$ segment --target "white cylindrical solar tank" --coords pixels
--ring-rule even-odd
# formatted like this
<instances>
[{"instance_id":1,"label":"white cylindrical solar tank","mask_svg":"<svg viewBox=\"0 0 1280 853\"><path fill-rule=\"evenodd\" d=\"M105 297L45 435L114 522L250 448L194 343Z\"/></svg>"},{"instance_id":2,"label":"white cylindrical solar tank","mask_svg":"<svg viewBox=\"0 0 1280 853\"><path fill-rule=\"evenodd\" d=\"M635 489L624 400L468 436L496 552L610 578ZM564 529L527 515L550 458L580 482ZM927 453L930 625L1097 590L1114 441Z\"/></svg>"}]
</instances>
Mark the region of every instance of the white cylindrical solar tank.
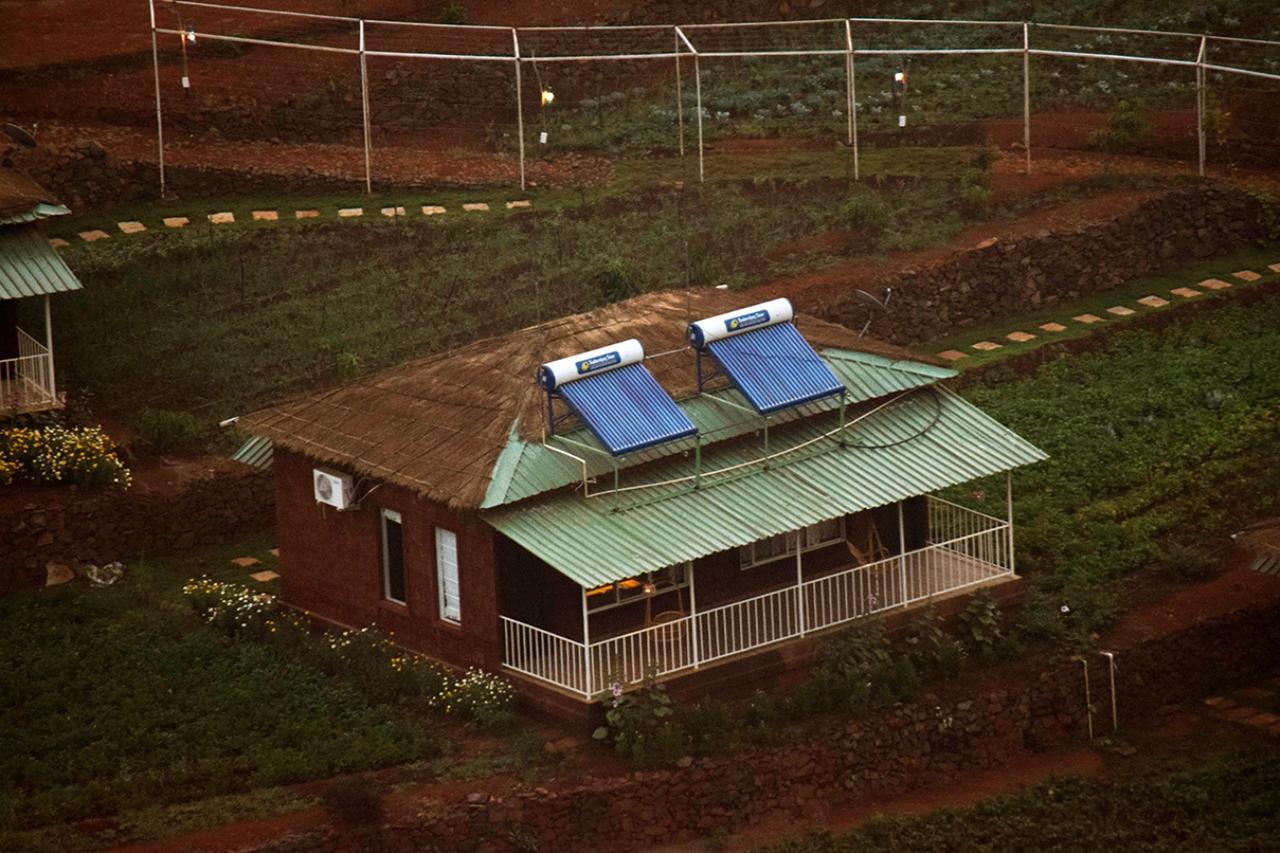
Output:
<instances>
[{"instance_id":1,"label":"white cylindrical solar tank","mask_svg":"<svg viewBox=\"0 0 1280 853\"><path fill-rule=\"evenodd\" d=\"M634 338L543 364L538 371L538 381L549 391L567 383L631 364L639 363L644 360L644 350L640 341Z\"/></svg>"},{"instance_id":2,"label":"white cylindrical solar tank","mask_svg":"<svg viewBox=\"0 0 1280 853\"><path fill-rule=\"evenodd\" d=\"M795 317L791 302L785 298L779 298L710 317L690 324L687 333L691 345L698 349L702 349L712 342L740 333L779 323L791 321Z\"/></svg>"}]
</instances>

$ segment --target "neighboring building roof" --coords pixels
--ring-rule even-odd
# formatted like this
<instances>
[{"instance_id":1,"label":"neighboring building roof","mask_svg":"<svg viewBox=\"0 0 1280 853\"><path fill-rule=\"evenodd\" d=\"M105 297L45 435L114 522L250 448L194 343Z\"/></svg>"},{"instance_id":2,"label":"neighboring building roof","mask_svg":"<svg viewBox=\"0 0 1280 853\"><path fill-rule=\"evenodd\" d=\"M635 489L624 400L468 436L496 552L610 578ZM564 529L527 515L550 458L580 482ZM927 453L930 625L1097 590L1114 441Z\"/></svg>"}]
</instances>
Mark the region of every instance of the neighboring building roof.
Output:
<instances>
[{"instance_id":1,"label":"neighboring building roof","mask_svg":"<svg viewBox=\"0 0 1280 853\"><path fill-rule=\"evenodd\" d=\"M0 225L20 224L52 216L69 214L69 210L55 199L50 193L29 177L14 169L0 167Z\"/></svg>"},{"instance_id":2,"label":"neighboring building roof","mask_svg":"<svg viewBox=\"0 0 1280 853\"><path fill-rule=\"evenodd\" d=\"M32 224L0 228L0 299L16 299L82 289L82 285L57 252Z\"/></svg>"},{"instance_id":3,"label":"neighboring building roof","mask_svg":"<svg viewBox=\"0 0 1280 853\"><path fill-rule=\"evenodd\" d=\"M428 498L459 509L476 509L486 502L499 462L508 470L520 448L511 446L512 440L540 441L545 419L545 393L533 380L539 364L631 338L640 338L650 353L677 352L645 361L663 387L677 399L697 393L694 357L683 339L688 321L740 307L743 298L728 292L710 289L655 293L473 343L453 351L410 362L332 389L314 393L241 417L239 427L281 446L357 473L407 487ZM898 347L862 337L840 326L801 315L795 319L800 331L817 348L836 348L873 354L892 360L928 361Z\"/></svg>"},{"instance_id":4,"label":"neighboring building roof","mask_svg":"<svg viewBox=\"0 0 1280 853\"><path fill-rule=\"evenodd\" d=\"M574 492L486 512L484 517L492 526L580 585L592 587L701 557L840 516L877 507L1045 459L1045 454L952 392L938 388L920 388L891 403L863 404L861 413L849 412L848 447L841 448L833 438L819 438L839 424L834 411L792 422L771 442L771 452L797 447L793 453L726 474L705 477L705 473L761 459L760 441L746 438L705 449L702 455L703 480L699 489L693 489L694 458L681 454L647 466L639 480L623 480L622 486L656 485L615 495L604 494L588 499ZM613 485L602 480L596 488L606 492Z\"/></svg>"},{"instance_id":5,"label":"neighboring building roof","mask_svg":"<svg viewBox=\"0 0 1280 853\"><path fill-rule=\"evenodd\" d=\"M237 450L231 458L236 461L263 470L269 469L272 465L273 459L273 446L270 440L256 436L250 436Z\"/></svg>"}]
</instances>

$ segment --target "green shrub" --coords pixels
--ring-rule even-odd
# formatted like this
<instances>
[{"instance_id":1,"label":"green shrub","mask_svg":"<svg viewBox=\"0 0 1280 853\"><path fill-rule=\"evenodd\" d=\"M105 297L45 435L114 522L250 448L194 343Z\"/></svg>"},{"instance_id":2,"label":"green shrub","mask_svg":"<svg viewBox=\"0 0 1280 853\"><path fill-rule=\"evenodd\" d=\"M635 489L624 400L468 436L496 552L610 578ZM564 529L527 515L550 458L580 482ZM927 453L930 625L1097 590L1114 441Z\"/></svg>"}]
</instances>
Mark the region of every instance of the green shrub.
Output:
<instances>
[{"instance_id":1,"label":"green shrub","mask_svg":"<svg viewBox=\"0 0 1280 853\"><path fill-rule=\"evenodd\" d=\"M847 228L869 232L874 235L883 232L890 222L890 209L883 199L873 191L858 187L841 206L840 217Z\"/></svg>"},{"instance_id":2,"label":"green shrub","mask_svg":"<svg viewBox=\"0 0 1280 853\"><path fill-rule=\"evenodd\" d=\"M995 659L1004 640L1003 613L989 590L984 589L973 594L965 608L959 615L959 622L963 641L974 654L987 659Z\"/></svg>"},{"instance_id":3,"label":"green shrub","mask_svg":"<svg viewBox=\"0 0 1280 853\"><path fill-rule=\"evenodd\" d=\"M1133 101L1121 100L1109 115L1105 127L1092 133L1089 140L1090 144L1108 153L1120 153L1134 150L1145 140L1149 132L1149 124L1142 111Z\"/></svg>"},{"instance_id":4,"label":"green shrub","mask_svg":"<svg viewBox=\"0 0 1280 853\"><path fill-rule=\"evenodd\" d=\"M66 427L55 423L40 427L17 427L0 430L0 486L21 478L44 484L69 484L85 486L116 485L127 488L132 484L131 474L117 455L115 443L98 427Z\"/></svg>"},{"instance_id":5,"label":"green shrub","mask_svg":"<svg viewBox=\"0 0 1280 853\"><path fill-rule=\"evenodd\" d=\"M1175 544L1164 549L1158 558L1156 564L1161 570L1180 581L1204 581L1214 576L1220 568L1219 562L1201 551L1181 544Z\"/></svg>"},{"instance_id":6,"label":"green shrub","mask_svg":"<svg viewBox=\"0 0 1280 853\"><path fill-rule=\"evenodd\" d=\"M607 724L596 729L593 735L595 740L612 741L615 751L640 767L654 766L673 762L684 753L684 736L674 719L673 701L666 691L665 685L657 683L650 676L639 690L624 693L620 681L613 681L611 696L605 700Z\"/></svg>"},{"instance_id":7,"label":"green shrub","mask_svg":"<svg viewBox=\"0 0 1280 853\"><path fill-rule=\"evenodd\" d=\"M152 453L165 453L189 448L197 442L203 431L202 423L193 415L186 412L147 408L141 410L134 420L138 446Z\"/></svg>"},{"instance_id":8,"label":"green shrub","mask_svg":"<svg viewBox=\"0 0 1280 853\"><path fill-rule=\"evenodd\" d=\"M607 302L617 302L637 295L640 291L636 275L631 265L624 259L617 257L610 257L605 262L598 277L598 285L601 296Z\"/></svg>"},{"instance_id":9,"label":"green shrub","mask_svg":"<svg viewBox=\"0 0 1280 853\"><path fill-rule=\"evenodd\" d=\"M966 650L961 643L946 634L942 627L941 620L931 605L927 610L917 616L907 625L903 640L906 653L919 673L952 677L959 673L963 665Z\"/></svg>"}]
</instances>

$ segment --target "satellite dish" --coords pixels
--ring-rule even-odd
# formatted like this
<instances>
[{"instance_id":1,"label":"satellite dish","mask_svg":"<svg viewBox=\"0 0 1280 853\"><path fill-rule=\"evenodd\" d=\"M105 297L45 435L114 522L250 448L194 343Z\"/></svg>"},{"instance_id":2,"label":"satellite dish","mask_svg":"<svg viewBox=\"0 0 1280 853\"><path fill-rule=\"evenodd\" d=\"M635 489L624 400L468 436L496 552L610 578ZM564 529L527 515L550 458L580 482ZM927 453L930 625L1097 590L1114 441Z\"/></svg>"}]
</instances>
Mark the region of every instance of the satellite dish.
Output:
<instances>
[{"instance_id":1,"label":"satellite dish","mask_svg":"<svg viewBox=\"0 0 1280 853\"><path fill-rule=\"evenodd\" d=\"M893 289L886 287L883 299L861 289L855 290L854 297L862 306L868 310L868 319L859 333L859 337L864 337L869 329L874 319L879 315L888 313L888 305Z\"/></svg>"},{"instance_id":2,"label":"satellite dish","mask_svg":"<svg viewBox=\"0 0 1280 853\"><path fill-rule=\"evenodd\" d=\"M3 124L3 132L8 138L21 147L31 149L37 148L37 142L32 134L16 124L8 123Z\"/></svg>"}]
</instances>

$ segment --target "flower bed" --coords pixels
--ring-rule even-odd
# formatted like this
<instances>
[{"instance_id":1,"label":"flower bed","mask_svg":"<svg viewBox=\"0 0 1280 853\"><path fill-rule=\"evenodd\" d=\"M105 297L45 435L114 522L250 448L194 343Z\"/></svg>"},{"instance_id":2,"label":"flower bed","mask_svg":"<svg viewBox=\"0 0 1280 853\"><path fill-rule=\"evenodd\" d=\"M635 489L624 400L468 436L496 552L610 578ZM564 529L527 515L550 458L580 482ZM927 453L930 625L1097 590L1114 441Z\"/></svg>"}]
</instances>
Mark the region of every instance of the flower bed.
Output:
<instances>
[{"instance_id":1,"label":"flower bed","mask_svg":"<svg viewBox=\"0 0 1280 853\"><path fill-rule=\"evenodd\" d=\"M120 459L113 441L98 427L66 427L55 424L41 427L16 427L0 430L0 485L8 485L16 480L23 479L42 484L115 485L128 488L132 481L131 474Z\"/></svg>"},{"instance_id":2,"label":"flower bed","mask_svg":"<svg viewBox=\"0 0 1280 853\"><path fill-rule=\"evenodd\" d=\"M420 699L428 708L487 727L504 721L510 716L514 691L506 680L482 670L472 669L460 675L429 659L396 646L392 634L384 634L374 626L337 632L314 633L306 614L282 608L275 596L237 584L218 582L206 576L188 581L182 590L201 619L234 639L284 644L329 674L351 679L374 701Z\"/></svg>"}]
</instances>

